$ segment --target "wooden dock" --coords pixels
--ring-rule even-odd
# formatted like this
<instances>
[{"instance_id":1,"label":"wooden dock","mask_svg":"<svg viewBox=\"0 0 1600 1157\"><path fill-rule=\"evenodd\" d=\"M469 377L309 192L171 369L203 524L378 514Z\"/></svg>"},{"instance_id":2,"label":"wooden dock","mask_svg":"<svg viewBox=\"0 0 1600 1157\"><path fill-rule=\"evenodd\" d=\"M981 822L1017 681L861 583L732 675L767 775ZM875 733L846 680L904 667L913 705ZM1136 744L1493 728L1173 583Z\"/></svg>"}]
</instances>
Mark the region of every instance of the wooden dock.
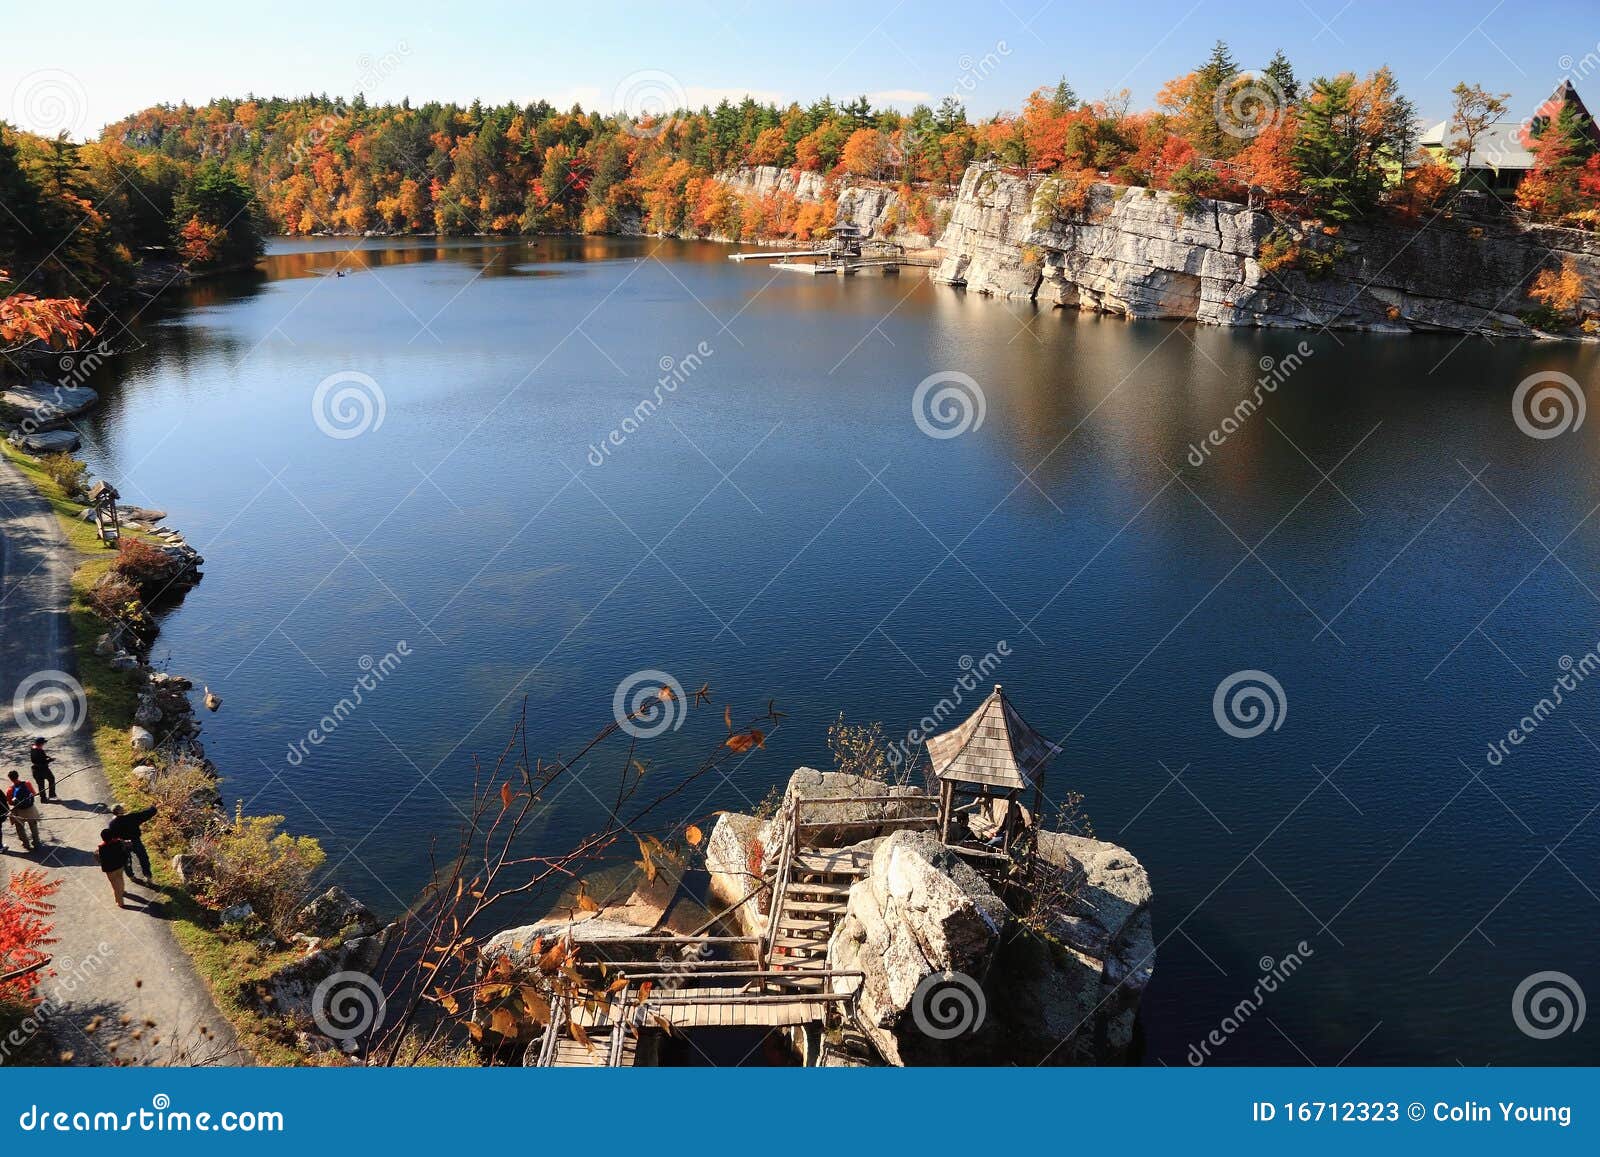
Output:
<instances>
[{"instance_id":1,"label":"wooden dock","mask_svg":"<svg viewBox=\"0 0 1600 1157\"><path fill-rule=\"evenodd\" d=\"M938 826L937 799L886 795L862 798L817 799L791 798L780 816L774 842L781 850L765 881L772 897L766 930L761 936L645 936L611 944L643 958L608 962L611 976L625 975L628 983L600 1001L574 1007L558 1001L541 1039L530 1046L526 1063L538 1067L629 1067L636 1063L640 1032L727 1028L795 1028L805 1026L850 1026L861 973L830 970L827 958L828 942L847 909L850 888L870 871L870 855L849 845L852 823L864 823L879 831L892 828L925 830ZM709 952L690 960L648 959L649 951L664 952L693 945L744 948L757 959L712 959ZM853 822L849 806L892 804L905 814Z\"/></svg>"}]
</instances>

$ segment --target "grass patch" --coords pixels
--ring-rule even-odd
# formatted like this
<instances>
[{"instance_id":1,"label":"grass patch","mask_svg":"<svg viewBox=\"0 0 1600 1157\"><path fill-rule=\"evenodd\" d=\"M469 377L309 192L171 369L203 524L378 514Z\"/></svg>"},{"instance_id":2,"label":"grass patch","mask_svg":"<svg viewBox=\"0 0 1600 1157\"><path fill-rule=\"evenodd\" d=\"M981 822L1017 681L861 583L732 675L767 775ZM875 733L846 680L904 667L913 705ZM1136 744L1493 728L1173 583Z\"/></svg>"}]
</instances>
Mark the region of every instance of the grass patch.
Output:
<instances>
[{"instance_id":1,"label":"grass patch","mask_svg":"<svg viewBox=\"0 0 1600 1157\"><path fill-rule=\"evenodd\" d=\"M139 682L138 673L115 670L107 657L95 654L94 644L106 624L88 608L87 594L115 562L115 553L103 547L93 524L81 520L82 504L68 499L37 461L0 440L0 451L19 469L56 513L77 562L71 581L70 615L79 679L85 691L92 745L107 777L114 800L132 809L149 805L131 775L137 757L127 739L137 702ZM240 1001L241 986L265 977L298 955L294 950L266 951L238 930L215 928L213 915L179 883L169 860L180 848L151 845L154 881L167 900L174 934L244 1046L263 1064L298 1065L307 1062L294 1046L294 1030L280 1018L266 1017Z\"/></svg>"}]
</instances>

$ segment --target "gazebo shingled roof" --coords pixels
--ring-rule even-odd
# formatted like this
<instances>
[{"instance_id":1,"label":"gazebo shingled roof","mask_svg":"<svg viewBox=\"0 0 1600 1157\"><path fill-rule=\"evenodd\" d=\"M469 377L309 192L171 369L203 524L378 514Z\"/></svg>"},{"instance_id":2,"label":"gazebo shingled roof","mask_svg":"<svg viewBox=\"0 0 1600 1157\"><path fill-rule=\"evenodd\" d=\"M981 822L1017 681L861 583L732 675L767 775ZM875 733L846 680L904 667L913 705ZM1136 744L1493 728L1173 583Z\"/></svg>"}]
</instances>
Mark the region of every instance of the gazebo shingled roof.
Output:
<instances>
[{"instance_id":1,"label":"gazebo shingled roof","mask_svg":"<svg viewBox=\"0 0 1600 1157\"><path fill-rule=\"evenodd\" d=\"M934 775L941 780L986 786L1006 790L1040 787L1044 764L1062 750L1031 727L1005 697L999 684L966 721L939 735L927 738L926 743Z\"/></svg>"}]
</instances>

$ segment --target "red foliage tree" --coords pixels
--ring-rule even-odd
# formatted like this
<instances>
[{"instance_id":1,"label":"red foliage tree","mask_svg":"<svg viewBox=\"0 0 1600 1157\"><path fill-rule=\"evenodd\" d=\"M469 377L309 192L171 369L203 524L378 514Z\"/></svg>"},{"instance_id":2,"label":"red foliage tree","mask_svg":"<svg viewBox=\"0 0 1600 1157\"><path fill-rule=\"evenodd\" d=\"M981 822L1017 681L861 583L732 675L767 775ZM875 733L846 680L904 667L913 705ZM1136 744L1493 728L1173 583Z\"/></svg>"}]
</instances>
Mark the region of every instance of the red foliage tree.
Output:
<instances>
[{"instance_id":1,"label":"red foliage tree","mask_svg":"<svg viewBox=\"0 0 1600 1157\"><path fill-rule=\"evenodd\" d=\"M50 880L41 870L29 868L17 872L10 877L4 890L0 890L0 976L13 976L8 980L0 981L0 998L30 1002L35 998L40 970L22 972L48 959L44 949L54 942L51 915L55 908L50 899L60 887L60 880Z\"/></svg>"}]
</instances>

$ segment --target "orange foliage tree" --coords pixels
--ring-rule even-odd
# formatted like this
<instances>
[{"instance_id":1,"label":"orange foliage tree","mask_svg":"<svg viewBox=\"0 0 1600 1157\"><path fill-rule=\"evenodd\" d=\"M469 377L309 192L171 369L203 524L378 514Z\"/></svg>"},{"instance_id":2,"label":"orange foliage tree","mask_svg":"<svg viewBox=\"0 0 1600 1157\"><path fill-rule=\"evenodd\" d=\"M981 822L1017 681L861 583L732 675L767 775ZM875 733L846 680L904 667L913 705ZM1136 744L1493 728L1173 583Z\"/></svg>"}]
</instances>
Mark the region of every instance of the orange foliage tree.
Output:
<instances>
[{"instance_id":1,"label":"orange foliage tree","mask_svg":"<svg viewBox=\"0 0 1600 1157\"><path fill-rule=\"evenodd\" d=\"M83 338L96 332L86 319L85 302L75 298L40 298L32 294L15 291L0 297L0 352L10 353L36 342L52 348L75 348ZM9 285L9 274L0 268L0 290Z\"/></svg>"},{"instance_id":2,"label":"orange foliage tree","mask_svg":"<svg viewBox=\"0 0 1600 1157\"><path fill-rule=\"evenodd\" d=\"M0 995L0 999L31 1003L35 997L40 965L48 959L44 949L54 942L50 917L54 909L51 898L59 889L60 881L48 879L41 870L29 868L13 873L4 888L0 890L0 979Z\"/></svg>"}]
</instances>

